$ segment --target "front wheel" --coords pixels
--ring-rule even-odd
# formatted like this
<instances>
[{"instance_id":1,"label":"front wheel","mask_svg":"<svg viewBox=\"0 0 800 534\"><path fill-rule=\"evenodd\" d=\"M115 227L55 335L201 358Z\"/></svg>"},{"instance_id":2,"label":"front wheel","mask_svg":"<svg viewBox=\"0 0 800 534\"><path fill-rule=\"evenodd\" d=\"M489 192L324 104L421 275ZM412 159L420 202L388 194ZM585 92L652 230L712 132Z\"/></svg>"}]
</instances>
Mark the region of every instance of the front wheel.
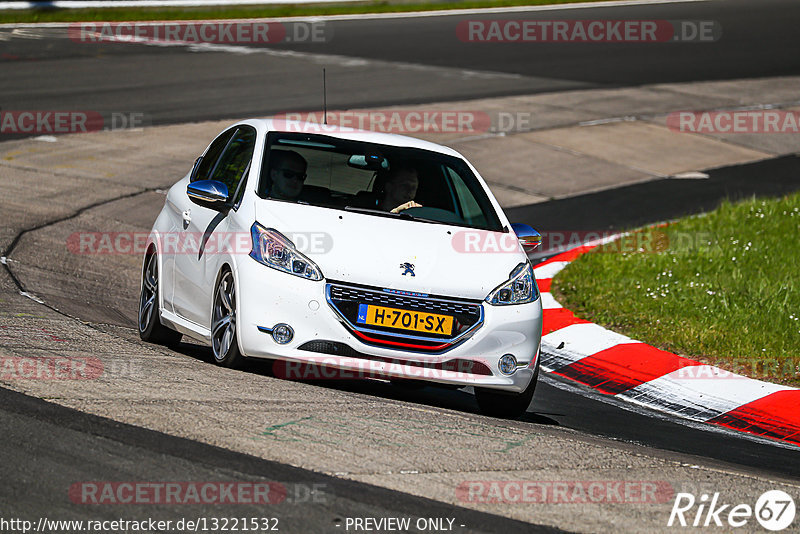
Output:
<instances>
[{"instance_id":1,"label":"front wheel","mask_svg":"<svg viewBox=\"0 0 800 534\"><path fill-rule=\"evenodd\" d=\"M159 278L157 254L153 253L146 257L145 268L143 272L138 315L138 327L140 338L147 342L168 345L174 345L178 343L182 336L179 332L170 329L160 323L159 296Z\"/></svg>"},{"instance_id":2,"label":"front wheel","mask_svg":"<svg viewBox=\"0 0 800 534\"><path fill-rule=\"evenodd\" d=\"M537 362L537 366L533 376L527 388L522 393L510 393L488 388L475 387L475 394L477 402L482 413L489 416L503 418L516 418L521 416L525 413L533 398L538 379L539 367Z\"/></svg>"},{"instance_id":3,"label":"front wheel","mask_svg":"<svg viewBox=\"0 0 800 534\"><path fill-rule=\"evenodd\" d=\"M242 359L236 335L236 291L234 278L231 270L225 270L220 278L216 288L213 307L211 329L212 347L215 363L224 367L235 368L241 363Z\"/></svg>"}]
</instances>

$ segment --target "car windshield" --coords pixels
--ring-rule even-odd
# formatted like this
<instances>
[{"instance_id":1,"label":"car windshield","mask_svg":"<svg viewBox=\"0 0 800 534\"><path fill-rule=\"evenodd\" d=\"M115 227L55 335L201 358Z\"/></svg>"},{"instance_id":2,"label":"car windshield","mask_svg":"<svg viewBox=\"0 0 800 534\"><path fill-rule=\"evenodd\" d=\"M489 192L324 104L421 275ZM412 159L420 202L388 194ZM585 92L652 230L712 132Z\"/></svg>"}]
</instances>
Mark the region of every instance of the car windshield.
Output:
<instances>
[{"instance_id":1,"label":"car windshield","mask_svg":"<svg viewBox=\"0 0 800 534\"><path fill-rule=\"evenodd\" d=\"M502 225L486 193L469 167L462 159L427 150L352 141L321 135L273 133L269 136L257 193L263 198L294 202L379 216L432 223L449 224L502 232Z\"/></svg>"}]
</instances>

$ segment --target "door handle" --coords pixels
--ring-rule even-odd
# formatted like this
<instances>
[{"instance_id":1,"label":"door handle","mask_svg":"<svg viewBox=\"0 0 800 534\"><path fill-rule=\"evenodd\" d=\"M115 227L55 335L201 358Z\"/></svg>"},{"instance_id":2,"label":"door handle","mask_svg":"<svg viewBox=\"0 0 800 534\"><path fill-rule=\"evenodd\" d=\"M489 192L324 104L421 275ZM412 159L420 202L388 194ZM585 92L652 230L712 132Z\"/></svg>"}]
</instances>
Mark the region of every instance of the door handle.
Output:
<instances>
[{"instance_id":1,"label":"door handle","mask_svg":"<svg viewBox=\"0 0 800 534\"><path fill-rule=\"evenodd\" d=\"M187 224L191 222L191 210L185 210L182 214L183 221Z\"/></svg>"}]
</instances>

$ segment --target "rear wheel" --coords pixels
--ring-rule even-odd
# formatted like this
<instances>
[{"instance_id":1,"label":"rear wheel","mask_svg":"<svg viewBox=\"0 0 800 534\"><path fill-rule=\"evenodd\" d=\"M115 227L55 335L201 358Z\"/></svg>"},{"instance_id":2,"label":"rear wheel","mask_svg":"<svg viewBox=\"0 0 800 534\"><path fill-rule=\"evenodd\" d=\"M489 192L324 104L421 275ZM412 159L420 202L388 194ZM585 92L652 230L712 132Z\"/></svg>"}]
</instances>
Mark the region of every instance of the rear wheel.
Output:
<instances>
[{"instance_id":1,"label":"rear wheel","mask_svg":"<svg viewBox=\"0 0 800 534\"><path fill-rule=\"evenodd\" d=\"M211 335L212 339L212 347L215 363L222 366L231 368L236 367L241 363L242 359L236 335L236 289L233 275L230 270L225 270L216 286L212 315Z\"/></svg>"},{"instance_id":2,"label":"rear wheel","mask_svg":"<svg viewBox=\"0 0 800 534\"><path fill-rule=\"evenodd\" d=\"M153 253L146 257L145 268L143 272L138 317L138 327L140 338L146 342L168 345L174 345L178 343L183 335L169 328L160 323L159 296L159 278L157 254Z\"/></svg>"},{"instance_id":3,"label":"rear wheel","mask_svg":"<svg viewBox=\"0 0 800 534\"><path fill-rule=\"evenodd\" d=\"M520 393L510 393L488 388L475 388L475 395L480 409L483 414L494 417L505 418L516 418L521 416L525 413L533 398L538 378L539 368L538 363L536 369L530 383L524 391Z\"/></svg>"}]
</instances>

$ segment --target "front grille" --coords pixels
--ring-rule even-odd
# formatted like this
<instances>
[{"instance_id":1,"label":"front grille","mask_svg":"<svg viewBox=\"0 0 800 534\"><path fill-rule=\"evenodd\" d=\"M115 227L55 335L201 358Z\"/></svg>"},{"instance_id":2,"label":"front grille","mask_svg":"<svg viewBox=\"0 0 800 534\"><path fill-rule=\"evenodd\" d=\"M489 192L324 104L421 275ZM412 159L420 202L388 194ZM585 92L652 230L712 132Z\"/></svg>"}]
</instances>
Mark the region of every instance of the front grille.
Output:
<instances>
[{"instance_id":1,"label":"front grille","mask_svg":"<svg viewBox=\"0 0 800 534\"><path fill-rule=\"evenodd\" d=\"M342 301L355 301L360 303L381 305L398 308L433 312L443 314L455 315L459 314L468 315L474 315L477 319L480 315L480 304L453 300L443 300L439 298L420 298L395 294L385 291L373 289L369 290L356 287L331 284L331 299Z\"/></svg>"},{"instance_id":2,"label":"front grille","mask_svg":"<svg viewBox=\"0 0 800 534\"><path fill-rule=\"evenodd\" d=\"M476 327L482 320L482 307L481 302L440 296L425 296L413 293L334 282L328 284L328 297L331 304L347 322L349 328L370 334L371 341L377 344L391 344L390 339L404 338L414 341L419 349L425 350L425 345L430 345L430 351L442 348L441 343L451 341ZM360 304L376 305L405 310L447 315L453 317L453 327L451 332L441 333L412 332L401 329L375 325L358 324L357 318Z\"/></svg>"}]
</instances>

